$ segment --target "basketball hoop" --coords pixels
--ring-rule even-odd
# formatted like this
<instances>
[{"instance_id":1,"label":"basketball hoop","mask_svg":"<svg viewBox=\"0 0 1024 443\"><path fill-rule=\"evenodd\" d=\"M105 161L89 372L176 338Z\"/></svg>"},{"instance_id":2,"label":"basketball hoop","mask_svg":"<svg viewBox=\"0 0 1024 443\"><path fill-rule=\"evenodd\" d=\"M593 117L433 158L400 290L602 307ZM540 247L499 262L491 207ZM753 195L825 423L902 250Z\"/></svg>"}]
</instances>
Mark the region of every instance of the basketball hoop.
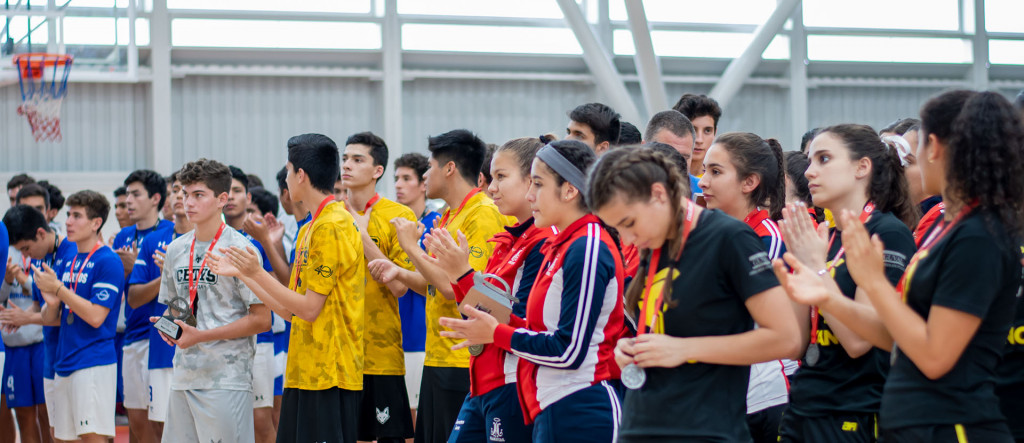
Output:
<instances>
[{"instance_id":1,"label":"basketball hoop","mask_svg":"<svg viewBox=\"0 0 1024 443\"><path fill-rule=\"evenodd\" d=\"M62 140L60 121L60 114L62 102L67 92L67 82L74 56L60 54L34 53L14 55L13 62L17 68L22 98L22 103L17 110L19 114L27 117L35 140L58 142Z\"/></svg>"}]
</instances>

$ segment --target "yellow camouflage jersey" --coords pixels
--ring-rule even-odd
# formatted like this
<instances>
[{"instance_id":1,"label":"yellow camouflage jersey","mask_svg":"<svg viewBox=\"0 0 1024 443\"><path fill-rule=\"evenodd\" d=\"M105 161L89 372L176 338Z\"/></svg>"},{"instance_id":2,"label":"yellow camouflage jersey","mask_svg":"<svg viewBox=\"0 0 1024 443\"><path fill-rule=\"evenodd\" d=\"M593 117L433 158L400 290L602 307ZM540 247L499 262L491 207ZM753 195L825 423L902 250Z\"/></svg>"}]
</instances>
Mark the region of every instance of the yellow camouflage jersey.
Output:
<instances>
[{"instance_id":1,"label":"yellow camouflage jersey","mask_svg":"<svg viewBox=\"0 0 1024 443\"><path fill-rule=\"evenodd\" d=\"M365 353L365 364L364 373L370 375L405 375L404 353L402 343L402 331L397 299L386 286L375 281L368 271L365 275L365 329L364 333ZM414 268L407 255L398 243L396 230L390 221L396 218L403 218L416 222L415 214L408 207L382 197L372 207L370 219L368 223L367 232L380 251L391 261L401 267L410 270Z\"/></svg>"},{"instance_id":2,"label":"yellow camouflage jersey","mask_svg":"<svg viewBox=\"0 0 1024 443\"><path fill-rule=\"evenodd\" d=\"M516 224L515 218L502 215L491 199L482 192L478 192L467 200L460 209L453 210L449 207L443 214L441 220L446 222L443 226L457 239L460 230L465 234L470 251L469 264L475 270L483 272L496 244L487 242L496 234L504 231L504 227ZM428 291L426 306L427 333L425 347L425 366L469 368L469 354L466 348L452 352L451 347L463 340L447 338L440 335L441 327L438 320L442 317L460 318L456 301L447 299L432 287Z\"/></svg>"},{"instance_id":3,"label":"yellow camouflage jersey","mask_svg":"<svg viewBox=\"0 0 1024 443\"><path fill-rule=\"evenodd\" d=\"M316 219L303 227L297 234L296 259L290 278L289 287L302 295L310 290L327 295L324 305L317 319L312 323L293 316L284 387L308 390L321 390L337 387L348 390L361 390L364 366L363 336L364 326L364 294L366 262L363 256L361 237L352 217L341 202L334 202L327 205Z\"/></svg>"}]
</instances>

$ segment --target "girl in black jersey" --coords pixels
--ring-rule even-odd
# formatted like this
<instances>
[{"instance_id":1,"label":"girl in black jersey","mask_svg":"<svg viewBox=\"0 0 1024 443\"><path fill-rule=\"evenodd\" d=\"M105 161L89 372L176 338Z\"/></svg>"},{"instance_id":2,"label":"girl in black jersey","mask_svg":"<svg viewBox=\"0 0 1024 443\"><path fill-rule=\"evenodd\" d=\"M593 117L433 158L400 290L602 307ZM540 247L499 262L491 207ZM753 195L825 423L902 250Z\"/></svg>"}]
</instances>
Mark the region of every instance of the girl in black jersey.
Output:
<instances>
[{"instance_id":1,"label":"girl in black jersey","mask_svg":"<svg viewBox=\"0 0 1024 443\"><path fill-rule=\"evenodd\" d=\"M619 442L680 440L734 442L751 442L746 420L746 396L750 364L799 356L802 342L792 309L770 268L770 262L760 239L745 223L717 210L705 210L689 201L688 183L665 155L645 148L620 148L604 154L592 170L588 181L590 206L603 221L618 230L625 244L634 244L641 252L641 266L626 296L626 309L637 319L639 337L620 339L615 350L616 363L623 368L622 381L627 387Z\"/></svg>"},{"instance_id":2,"label":"girl in black jersey","mask_svg":"<svg viewBox=\"0 0 1024 443\"><path fill-rule=\"evenodd\" d=\"M878 319L863 289L857 287L847 269L841 232L847 225L840 219L832 233L823 222L816 231L804 205L790 205L784 212L785 220L781 225L788 250L787 261L798 262L812 270L811 276L826 289L827 299L808 301L789 289L790 297L803 307L799 325L811 337L801 367L793 376L789 408L780 425L780 437L782 442L869 442L877 440L877 418L883 385L889 364L888 347L851 329L855 323L878 323ZM892 284L898 280L915 248L909 225L916 221L915 207L907 195L907 186L898 152L881 141L876 132L868 126L844 124L825 128L812 141L809 149L810 165L806 172L814 204L838 214L845 210L854 212L856 218L864 220L869 231L880 237L886 248L885 275ZM776 261L776 273L783 282L788 277L780 261ZM838 317L835 311L840 308L852 313L850 317Z\"/></svg>"},{"instance_id":3,"label":"girl in black jersey","mask_svg":"<svg viewBox=\"0 0 1024 443\"><path fill-rule=\"evenodd\" d=\"M841 217L849 228L842 234L847 245L850 273L876 309L878 321L857 323L855 329L881 346L893 343L894 362L884 389L880 418L886 442L967 442L1012 442L995 390L995 375L1013 317L1021 279L1020 242L1024 219L1024 127L1007 100L995 92L960 91L945 92L926 103L921 111L922 125L917 157L921 164L922 185L927 193L942 195L947 208L942 221L929 230L897 286L886 280L882 267L886 259L880 239L872 237L848 210ZM821 300L821 285L811 279L796 289L805 300ZM804 277L813 270L798 266L797 273Z\"/></svg>"}]
</instances>

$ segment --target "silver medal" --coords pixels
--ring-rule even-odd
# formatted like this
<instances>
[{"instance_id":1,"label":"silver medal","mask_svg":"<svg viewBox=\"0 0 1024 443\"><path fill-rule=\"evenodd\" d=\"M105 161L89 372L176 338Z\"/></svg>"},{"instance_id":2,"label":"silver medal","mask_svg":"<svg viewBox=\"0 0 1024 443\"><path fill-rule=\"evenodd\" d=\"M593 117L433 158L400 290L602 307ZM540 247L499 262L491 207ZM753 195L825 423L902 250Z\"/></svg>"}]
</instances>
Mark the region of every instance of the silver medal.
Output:
<instances>
[{"instance_id":1,"label":"silver medal","mask_svg":"<svg viewBox=\"0 0 1024 443\"><path fill-rule=\"evenodd\" d=\"M69 311L67 318L67 324L69 325L73 324L74 320L74 314L70 312Z\"/></svg>"},{"instance_id":2,"label":"silver medal","mask_svg":"<svg viewBox=\"0 0 1024 443\"><path fill-rule=\"evenodd\" d=\"M624 367L621 373L621 381L627 388L635 390L640 388L646 383L646 374L644 369L631 362L630 364Z\"/></svg>"},{"instance_id":3,"label":"silver medal","mask_svg":"<svg viewBox=\"0 0 1024 443\"><path fill-rule=\"evenodd\" d=\"M891 351L890 360L890 366L891 366L895 365L897 358L898 352L899 352L897 344L894 341L893 346Z\"/></svg>"},{"instance_id":4,"label":"silver medal","mask_svg":"<svg viewBox=\"0 0 1024 443\"><path fill-rule=\"evenodd\" d=\"M484 345L480 344L476 344L474 345L470 345L468 348L469 353L474 357L478 356L482 353L484 349Z\"/></svg>"},{"instance_id":5,"label":"silver medal","mask_svg":"<svg viewBox=\"0 0 1024 443\"><path fill-rule=\"evenodd\" d=\"M813 367L817 364L820 358L820 349L818 343L811 343L808 347L805 353L804 358L804 363L809 366Z\"/></svg>"}]
</instances>

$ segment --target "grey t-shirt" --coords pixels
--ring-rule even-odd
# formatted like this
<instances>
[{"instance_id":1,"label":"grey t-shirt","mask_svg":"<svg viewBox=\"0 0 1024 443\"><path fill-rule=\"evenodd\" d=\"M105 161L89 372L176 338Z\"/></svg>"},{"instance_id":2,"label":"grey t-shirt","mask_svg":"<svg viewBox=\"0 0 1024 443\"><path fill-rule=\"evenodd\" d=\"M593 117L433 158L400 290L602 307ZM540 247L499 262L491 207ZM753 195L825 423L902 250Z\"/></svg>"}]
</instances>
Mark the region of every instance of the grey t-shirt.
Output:
<instances>
[{"instance_id":1,"label":"grey t-shirt","mask_svg":"<svg viewBox=\"0 0 1024 443\"><path fill-rule=\"evenodd\" d=\"M173 363L172 390L220 389L227 390L252 390L253 365L256 336L200 343L186 349L176 349ZM199 281L196 300L197 329L208 330L231 323L248 315L250 305L262 303L238 278L215 275L211 272L209 263L200 271L200 267L211 242L196 242L192 267L193 279ZM176 296L188 301L190 296L188 288L189 258L195 230L181 236L168 245L158 301L166 305ZM254 245L230 226L226 226L214 249L232 246L246 248Z\"/></svg>"},{"instance_id":2,"label":"grey t-shirt","mask_svg":"<svg viewBox=\"0 0 1024 443\"><path fill-rule=\"evenodd\" d=\"M12 284L0 283L4 286L0 290L0 304L8 305L13 304L25 311L31 310L34 304L31 293L31 277L27 284L28 288L23 288L16 279L12 280ZM29 324L22 326L12 333L0 333L5 346L10 347L17 347L26 346L42 342L43 338L41 325ZM25 265L26 261L18 249L10 247L9 252L10 260L19 265Z\"/></svg>"}]
</instances>

